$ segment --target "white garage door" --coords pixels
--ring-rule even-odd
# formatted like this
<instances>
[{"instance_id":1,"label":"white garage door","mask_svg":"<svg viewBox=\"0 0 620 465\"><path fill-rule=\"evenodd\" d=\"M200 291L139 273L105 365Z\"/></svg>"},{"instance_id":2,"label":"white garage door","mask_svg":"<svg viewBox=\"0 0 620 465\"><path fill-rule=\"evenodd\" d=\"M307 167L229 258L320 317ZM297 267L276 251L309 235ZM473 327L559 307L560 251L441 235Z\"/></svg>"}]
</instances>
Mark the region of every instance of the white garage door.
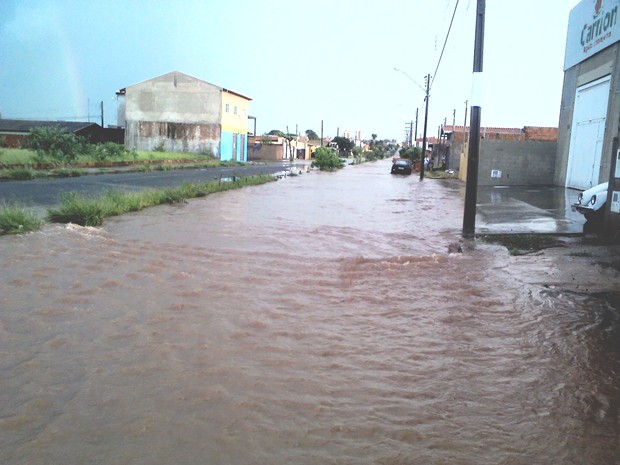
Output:
<instances>
[{"instance_id":1,"label":"white garage door","mask_svg":"<svg viewBox=\"0 0 620 465\"><path fill-rule=\"evenodd\" d=\"M566 182L566 187L581 189L587 189L599 183L599 176L601 161L610 84L610 76L603 78L578 88L576 94L569 152Z\"/></svg>"}]
</instances>

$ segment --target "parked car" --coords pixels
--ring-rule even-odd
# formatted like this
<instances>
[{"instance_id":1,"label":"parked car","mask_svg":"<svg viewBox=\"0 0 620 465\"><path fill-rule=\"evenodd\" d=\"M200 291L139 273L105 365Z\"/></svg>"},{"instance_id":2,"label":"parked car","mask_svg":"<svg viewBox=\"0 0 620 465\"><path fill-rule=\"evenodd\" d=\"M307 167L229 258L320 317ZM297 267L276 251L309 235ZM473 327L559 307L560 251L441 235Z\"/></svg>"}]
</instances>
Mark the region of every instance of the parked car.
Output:
<instances>
[{"instance_id":1,"label":"parked car","mask_svg":"<svg viewBox=\"0 0 620 465\"><path fill-rule=\"evenodd\" d=\"M410 161L406 159L396 159L393 163L391 170L391 174L399 174L410 175L412 172L412 166Z\"/></svg>"},{"instance_id":2,"label":"parked car","mask_svg":"<svg viewBox=\"0 0 620 465\"><path fill-rule=\"evenodd\" d=\"M593 221L602 220L604 213L608 190L608 181L581 192L578 195L577 202L572 205L572 208L582 214L583 214L587 221Z\"/></svg>"}]
</instances>

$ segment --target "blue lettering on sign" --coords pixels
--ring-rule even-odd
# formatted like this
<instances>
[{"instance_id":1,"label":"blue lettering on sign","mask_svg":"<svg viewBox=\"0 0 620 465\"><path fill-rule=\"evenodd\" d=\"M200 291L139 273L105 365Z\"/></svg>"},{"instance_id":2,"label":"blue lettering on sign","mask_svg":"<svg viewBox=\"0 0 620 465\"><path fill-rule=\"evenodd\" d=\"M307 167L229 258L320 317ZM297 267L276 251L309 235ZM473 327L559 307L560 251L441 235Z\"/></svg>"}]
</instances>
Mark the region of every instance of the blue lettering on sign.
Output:
<instances>
[{"instance_id":1,"label":"blue lettering on sign","mask_svg":"<svg viewBox=\"0 0 620 465\"><path fill-rule=\"evenodd\" d=\"M607 30L615 26L617 22L618 6L615 6L611 12L607 12L605 15L598 18L591 24L585 24L581 33L581 45L585 47L589 43L598 38L603 34L607 32Z\"/></svg>"}]
</instances>

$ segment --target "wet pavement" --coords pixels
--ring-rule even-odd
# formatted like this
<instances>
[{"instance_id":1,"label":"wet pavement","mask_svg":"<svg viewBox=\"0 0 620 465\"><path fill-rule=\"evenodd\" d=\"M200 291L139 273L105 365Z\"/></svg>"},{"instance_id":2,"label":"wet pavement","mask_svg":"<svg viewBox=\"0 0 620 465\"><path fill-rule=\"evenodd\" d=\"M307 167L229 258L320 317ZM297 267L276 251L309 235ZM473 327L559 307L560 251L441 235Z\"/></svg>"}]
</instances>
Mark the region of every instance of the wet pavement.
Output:
<instances>
[{"instance_id":1,"label":"wet pavement","mask_svg":"<svg viewBox=\"0 0 620 465\"><path fill-rule=\"evenodd\" d=\"M571 204L575 202L579 191L556 186L478 186L477 202L476 234L537 233L564 234L582 234L586 218L571 209ZM463 184L463 193L465 188Z\"/></svg>"}]
</instances>

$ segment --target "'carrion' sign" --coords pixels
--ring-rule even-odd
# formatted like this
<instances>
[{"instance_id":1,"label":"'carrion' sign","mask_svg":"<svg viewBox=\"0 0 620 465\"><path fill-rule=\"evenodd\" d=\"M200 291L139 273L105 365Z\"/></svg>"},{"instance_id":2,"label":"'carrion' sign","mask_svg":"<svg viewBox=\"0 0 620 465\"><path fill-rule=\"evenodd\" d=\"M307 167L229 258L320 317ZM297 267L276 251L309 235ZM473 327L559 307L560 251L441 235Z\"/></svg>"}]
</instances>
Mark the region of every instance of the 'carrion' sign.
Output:
<instances>
[{"instance_id":1,"label":"'carrion' sign","mask_svg":"<svg viewBox=\"0 0 620 465\"><path fill-rule=\"evenodd\" d=\"M620 41L620 0L583 0L570 11L564 69L568 69L616 42Z\"/></svg>"}]
</instances>

